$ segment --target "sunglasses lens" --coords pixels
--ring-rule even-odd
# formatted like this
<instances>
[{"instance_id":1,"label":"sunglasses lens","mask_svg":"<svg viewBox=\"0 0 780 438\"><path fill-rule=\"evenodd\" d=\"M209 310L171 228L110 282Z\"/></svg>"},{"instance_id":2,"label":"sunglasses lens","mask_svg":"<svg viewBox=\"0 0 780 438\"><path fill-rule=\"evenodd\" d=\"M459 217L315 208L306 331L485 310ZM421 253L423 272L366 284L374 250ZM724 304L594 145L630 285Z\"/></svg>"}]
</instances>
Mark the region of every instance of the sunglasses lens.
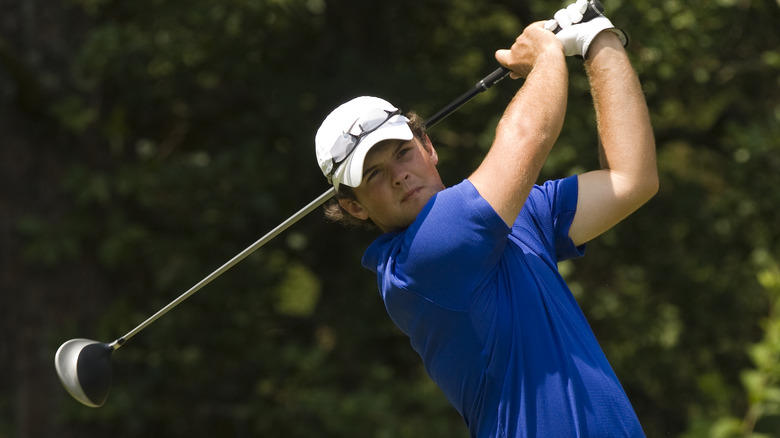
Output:
<instances>
[{"instance_id":1,"label":"sunglasses lens","mask_svg":"<svg viewBox=\"0 0 780 438\"><path fill-rule=\"evenodd\" d=\"M360 128L358 134L352 133L359 136L364 136L372 132L377 129L387 121L391 117L393 113L389 113L385 110L377 109L360 118L356 124Z\"/></svg>"},{"instance_id":2,"label":"sunglasses lens","mask_svg":"<svg viewBox=\"0 0 780 438\"><path fill-rule=\"evenodd\" d=\"M331 155L336 162L341 161L346 157L353 147L354 138L348 133L345 133L338 137L331 149Z\"/></svg>"},{"instance_id":3,"label":"sunglasses lens","mask_svg":"<svg viewBox=\"0 0 780 438\"><path fill-rule=\"evenodd\" d=\"M392 112L381 109L375 109L356 120L352 125L349 130L337 138L331 149L332 166L328 176L332 176L336 169L353 151L357 145L364 137L378 129L394 116L400 114L400 110L396 110Z\"/></svg>"}]
</instances>

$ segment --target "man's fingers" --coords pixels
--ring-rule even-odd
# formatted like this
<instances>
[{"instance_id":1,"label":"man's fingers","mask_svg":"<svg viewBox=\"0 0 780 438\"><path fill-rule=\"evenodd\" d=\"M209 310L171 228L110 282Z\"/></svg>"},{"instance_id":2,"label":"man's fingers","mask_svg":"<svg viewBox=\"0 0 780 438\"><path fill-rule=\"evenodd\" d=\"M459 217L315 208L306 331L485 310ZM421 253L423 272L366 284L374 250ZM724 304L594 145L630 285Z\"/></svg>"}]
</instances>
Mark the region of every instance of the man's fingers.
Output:
<instances>
[{"instance_id":1,"label":"man's fingers","mask_svg":"<svg viewBox=\"0 0 780 438\"><path fill-rule=\"evenodd\" d=\"M566 28L571 26L572 22L569 16L567 9L561 9L556 12L554 16L554 20L557 21L558 25L562 28Z\"/></svg>"},{"instance_id":2,"label":"man's fingers","mask_svg":"<svg viewBox=\"0 0 780 438\"><path fill-rule=\"evenodd\" d=\"M558 10L554 15L554 19L561 28L566 28L574 24L580 23L584 19L584 14L587 10L589 6L588 0L577 0L576 2L569 4L566 8ZM549 28L545 25L545 29L552 30L556 27Z\"/></svg>"},{"instance_id":3,"label":"man's fingers","mask_svg":"<svg viewBox=\"0 0 780 438\"><path fill-rule=\"evenodd\" d=\"M509 58L509 54L510 50L506 49L500 49L495 52L495 57L498 62L502 65L506 65L506 62Z\"/></svg>"},{"instance_id":4,"label":"man's fingers","mask_svg":"<svg viewBox=\"0 0 780 438\"><path fill-rule=\"evenodd\" d=\"M507 68L511 59L511 50L507 49L500 49L495 52L495 57L498 62L503 66ZM523 77L511 70L509 77L512 79L517 79Z\"/></svg>"},{"instance_id":5,"label":"man's fingers","mask_svg":"<svg viewBox=\"0 0 780 438\"><path fill-rule=\"evenodd\" d=\"M550 19L545 22L544 27L546 30L550 31L554 31L558 26L558 22L554 19Z\"/></svg>"},{"instance_id":6,"label":"man's fingers","mask_svg":"<svg viewBox=\"0 0 780 438\"><path fill-rule=\"evenodd\" d=\"M505 68L509 68L509 63L511 59L511 51L508 49L500 49L495 52L495 57L499 64L505 67ZM514 71L510 75L510 77L514 75Z\"/></svg>"},{"instance_id":7,"label":"man's fingers","mask_svg":"<svg viewBox=\"0 0 780 438\"><path fill-rule=\"evenodd\" d=\"M566 11L570 20L574 24L579 23L583 18L583 11L581 11L581 6L579 2L573 3L567 6ZM587 8L587 2L586 5Z\"/></svg>"},{"instance_id":8,"label":"man's fingers","mask_svg":"<svg viewBox=\"0 0 780 438\"><path fill-rule=\"evenodd\" d=\"M588 8L590 4L588 0L577 0L576 5L577 5L577 9L580 14L584 14Z\"/></svg>"}]
</instances>

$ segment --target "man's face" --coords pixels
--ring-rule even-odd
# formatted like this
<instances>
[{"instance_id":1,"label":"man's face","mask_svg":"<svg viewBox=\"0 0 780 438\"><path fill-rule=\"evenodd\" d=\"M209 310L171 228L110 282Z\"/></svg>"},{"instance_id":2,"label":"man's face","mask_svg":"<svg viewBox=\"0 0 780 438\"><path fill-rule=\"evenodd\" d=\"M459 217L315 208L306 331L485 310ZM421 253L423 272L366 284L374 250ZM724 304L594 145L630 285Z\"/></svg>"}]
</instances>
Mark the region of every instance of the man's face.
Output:
<instances>
[{"instance_id":1,"label":"man's face","mask_svg":"<svg viewBox=\"0 0 780 438\"><path fill-rule=\"evenodd\" d=\"M371 148L364 162L363 180L360 186L354 189L356 200L340 199L341 205L352 215L362 220L370 219L384 232L401 229L409 226L415 219L430 198L444 187L436 167L438 160L435 150L427 138L428 150L417 137L409 141L397 140L383 141Z\"/></svg>"}]
</instances>

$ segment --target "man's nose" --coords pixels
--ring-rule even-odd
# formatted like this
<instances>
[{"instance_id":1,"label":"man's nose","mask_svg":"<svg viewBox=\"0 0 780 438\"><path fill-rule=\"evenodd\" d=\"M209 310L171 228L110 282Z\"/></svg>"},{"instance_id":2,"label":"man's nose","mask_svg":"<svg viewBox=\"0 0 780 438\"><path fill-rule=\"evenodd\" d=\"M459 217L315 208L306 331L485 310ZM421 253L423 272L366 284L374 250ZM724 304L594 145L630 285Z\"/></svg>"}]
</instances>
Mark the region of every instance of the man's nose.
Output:
<instances>
[{"instance_id":1,"label":"man's nose","mask_svg":"<svg viewBox=\"0 0 780 438\"><path fill-rule=\"evenodd\" d=\"M407 170L402 166L397 165L393 167L392 171L393 183L395 185L400 185L409 178L409 174Z\"/></svg>"}]
</instances>

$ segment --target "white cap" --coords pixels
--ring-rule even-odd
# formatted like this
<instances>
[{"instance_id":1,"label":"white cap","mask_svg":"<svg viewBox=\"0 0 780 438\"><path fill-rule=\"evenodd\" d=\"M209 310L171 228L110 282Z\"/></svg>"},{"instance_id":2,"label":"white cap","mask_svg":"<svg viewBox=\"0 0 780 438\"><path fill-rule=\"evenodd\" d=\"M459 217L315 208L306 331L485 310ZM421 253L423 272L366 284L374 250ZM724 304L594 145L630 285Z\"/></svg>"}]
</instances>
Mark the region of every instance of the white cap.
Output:
<instances>
[{"instance_id":1,"label":"white cap","mask_svg":"<svg viewBox=\"0 0 780 438\"><path fill-rule=\"evenodd\" d=\"M413 134L408 125L409 119L399 113L392 115L399 110L384 99L367 96L361 96L344 103L332 111L325 119L318 130L315 139L317 161L323 173L336 188L341 184L356 188L361 184L364 160L371 147L384 140L394 139L407 141L413 139ZM354 139L359 139L358 145L352 147ZM375 128L370 124L378 124Z\"/></svg>"}]
</instances>

